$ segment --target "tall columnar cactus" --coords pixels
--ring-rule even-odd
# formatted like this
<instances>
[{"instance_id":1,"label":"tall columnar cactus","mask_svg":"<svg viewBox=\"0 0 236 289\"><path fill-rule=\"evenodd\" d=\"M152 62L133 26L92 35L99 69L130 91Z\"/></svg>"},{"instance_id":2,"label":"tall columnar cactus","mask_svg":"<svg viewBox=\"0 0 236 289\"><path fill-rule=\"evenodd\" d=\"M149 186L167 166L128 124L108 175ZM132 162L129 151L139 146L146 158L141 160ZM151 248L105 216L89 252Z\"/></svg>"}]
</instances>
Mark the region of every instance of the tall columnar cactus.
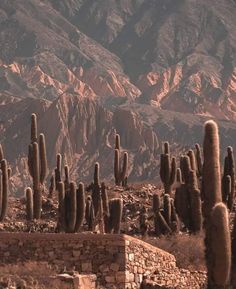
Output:
<instances>
[{"instance_id":1,"label":"tall columnar cactus","mask_svg":"<svg viewBox=\"0 0 236 289\"><path fill-rule=\"evenodd\" d=\"M66 215L65 217L66 212L65 195L65 189L64 184L63 182L59 182L58 185L58 199L59 203L58 212L58 228L59 232L61 232L65 231L66 223Z\"/></svg>"},{"instance_id":2,"label":"tall columnar cactus","mask_svg":"<svg viewBox=\"0 0 236 289\"><path fill-rule=\"evenodd\" d=\"M70 185L69 191L65 192L65 203L66 229L67 232L72 233L75 231L76 220L77 216L77 199L76 186L75 182L71 182Z\"/></svg>"},{"instance_id":3,"label":"tall columnar cactus","mask_svg":"<svg viewBox=\"0 0 236 289\"><path fill-rule=\"evenodd\" d=\"M31 188L29 186L26 190L25 194L26 196L26 216L28 221L32 221L33 219L33 193Z\"/></svg>"},{"instance_id":4,"label":"tall columnar cactus","mask_svg":"<svg viewBox=\"0 0 236 289\"><path fill-rule=\"evenodd\" d=\"M95 163L94 172L94 179L92 191L92 198L94 210L95 217L97 216L99 209L99 203L101 198L101 194L100 177L100 166L98 162Z\"/></svg>"},{"instance_id":5,"label":"tall columnar cactus","mask_svg":"<svg viewBox=\"0 0 236 289\"><path fill-rule=\"evenodd\" d=\"M190 162L191 170L196 171L197 171L197 167L195 155L193 150L189 150L187 154L190 160Z\"/></svg>"},{"instance_id":6,"label":"tall columnar cactus","mask_svg":"<svg viewBox=\"0 0 236 289\"><path fill-rule=\"evenodd\" d=\"M195 144L195 153L197 168L197 173L198 177L201 177L202 175L203 163L201 149L199 144L197 144L199 143Z\"/></svg>"},{"instance_id":7,"label":"tall columnar cactus","mask_svg":"<svg viewBox=\"0 0 236 289\"><path fill-rule=\"evenodd\" d=\"M3 221L7 213L8 205L9 186L9 182L7 168L7 162L4 158L1 162L2 180L2 206L1 210L0 221Z\"/></svg>"},{"instance_id":8,"label":"tall columnar cactus","mask_svg":"<svg viewBox=\"0 0 236 289\"><path fill-rule=\"evenodd\" d=\"M180 229L180 224L179 219L177 214L176 209L174 205L174 199L172 199L170 200L171 204L171 226L170 226L172 231L175 233L178 233Z\"/></svg>"},{"instance_id":9,"label":"tall columnar cactus","mask_svg":"<svg viewBox=\"0 0 236 289\"><path fill-rule=\"evenodd\" d=\"M222 203L217 203L211 210L210 218L206 230L205 244L206 248L206 261L208 272L208 289L229 289L230 280L231 260L231 244L230 235L229 220L228 212L226 206Z\"/></svg>"},{"instance_id":10,"label":"tall columnar cactus","mask_svg":"<svg viewBox=\"0 0 236 289\"><path fill-rule=\"evenodd\" d=\"M121 223L123 208L123 203L122 199L118 198L114 198L109 201L110 219L110 232L112 232L115 234L119 234L120 232Z\"/></svg>"},{"instance_id":11,"label":"tall columnar cactus","mask_svg":"<svg viewBox=\"0 0 236 289\"><path fill-rule=\"evenodd\" d=\"M0 160L1 162L4 158L4 154L3 149L1 143L0 146Z\"/></svg>"},{"instance_id":12,"label":"tall columnar cactus","mask_svg":"<svg viewBox=\"0 0 236 289\"><path fill-rule=\"evenodd\" d=\"M201 231L203 222L202 211L202 207L201 200L200 191L198 188L198 183L197 178L196 171L190 171L189 177L189 181L188 188L190 199L190 230L195 233Z\"/></svg>"},{"instance_id":13,"label":"tall columnar cactus","mask_svg":"<svg viewBox=\"0 0 236 289\"><path fill-rule=\"evenodd\" d=\"M191 164L189 156L187 156L183 155L182 157L181 155L180 162L180 166L182 174L183 182L186 184L188 184L189 176L189 174L191 170Z\"/></svg>"},{"instance_id":14,"label":"tall columnar cactus","mask_svg":"<svg viewBox=\"0 0 236 289\"><path fill-rule=\"evenodd\" d=\"M76 219L75 232L78 232L83 224L85 216L85 197L84 184L81 182L80 181L77 191L77 215Z\"/></svg>"},{"instance_id":15,"label":"tall columnar cactus","mask_svg":"<svg viewBox=\"0 0 236 289\"><path fill-rule=\"evenodd\" d=\"M203 166L202 185L203 210L203 212L206 224L208 222L211 211L215 204L222 201L221 190L221 181L220 162L219 139L218 128L217 124L213 121L207 121L205 124L205 131L203 148L204 160Z\"/></svg>"},{"instance_id":16,"label":"tall columnar cactus","mask_svg":"<svg viewBox=\"0 0 236 289\"><path fill-rule=\"evenodd\" d=\"M41 215L42 203L42 191L40 185L40 169L39 156L39 152L38 143L34 142L32 146L32 166L33 172L32 170L33 176L32 175L33 181L33 194L34 214L34 218L36 219L40 219Z\"/></svg>"},{"instance_id":17,"label":"tall columnar cactus","mask_svg":"<svg viewBox=\"0 0 236 289\"><path fill-rule=\"evenodd\" d=\"M227 155L225 158L224 167L224 171L222 179L222 189L223 201L227 203L229 210L232 211L235 197L235 164L233 152L233 148L232 147L228 147L227 150ZM230 176L231 182L231 188L226 193L228 182L227 176Z\"/></svg>"},{"instance_id":18,"label":"tall columnar cactus","mask_svg":"<svg viewBox=\"0 0 236 289\"><path fill-rule=\"evenodd\" d=\"M104 227L105 233L108 233L109 231L109 220L110 216L109 207L109 201L106 189L106 188L104 181L101 185L101 194L103 207L104 221Z\"/></svg>"},{"instance_id":19,"label":"tall columnar cactus","mask_svg":"<svg viewBox=\"0 0 236 289\"><path fill-rule=\"evenodd\" d=\"M37 121L37 117L35 113L32 113L31 118L31 141L32 145L33 143L38 141L38 134Z\"/></svg>"},{"instance_id":20,"label":"tall columnar cactus","mask_svg":"<svg viewBox=\"0 0 236 289\"><path fill-rule=\"evenodd\" d=\"M114 171L115 183L116 185L120 185L122 183L125 185L127 182L128 162L128 153L126 152L124 153L123 158L123 164L121 168L121 166L120 157L121 159L120 144L120 137L117 133L115 143L114 167Z\"/></svg>"},{"instance_id":21,"label":"tall columnar cactus","mask_svg":"<svg viewBox=\"0 0 236 289\"><path fill-rule=\"evenodd\" d=\"M178 185L183 183L182 174L182 172L180 168L177 168L176 179L176 181Z\"/></svg>"},{"instance_id":22,"label":"tall columnar cactus","mask_svg":"<svg viewBox=\"0 0 236 289\"><path fill-rule=\"evenodd\" d=\"M39 136L39 149L40 167L40 181L41 185L43 185L45 180L48 173L47 155L46 150L45 138L44 134L41 133Z\"/></svg>"},{"instance_id":23,"label":"tall columnar cactus","mask_svg":"<svg viewBox=\"0 0 236 289\"><path fill-rule=\"evenodd\" d=\"M90 216L91 212L92 200L90 196L88 196L86 201L85 214L85 218L87 226L89 224Z\"/></svg>"},{"instance_id":24,"label":"tall columnar cactus","mask_svg":"<svg viewBox=\"0 0 236 289\"><path fill-rule=\"evenodd\" d=\"M62 172L61 174L62 168L62 158L61 154L58 153L56 157L56 165L57 163L55 170L55 175L56 189L58 192L58 185L62 180Z\"/></svg>"},{"instance_id":25,"label":"tall columnar cactus","mask_svg":"<svg viewBox=\"0 0 236 289\"><path fill-rule=\"evenodd\" d=\"M70 184L69 169L68 165L65 165L64 168L65 180L64 178L65 190L66 192L69 188Z\"/></svg>"},{"instance_id":26,"label":"tall columnar cactus","mask_svg":"<svg viewBox=\"0 0 236 289\"><path fill-rule=\"evenodd\" d=\"M160 164L160 177L162 182L164 186L165 194L171 194L172 189L172 185L174 184L176 177L176 169L177 171L176 164L176 159L173 157L171 160L170 154L165 152L169 152L169 144L166 142L164 146L164 152L162 155L161 153Z\"/></svg>"}]
</instances>

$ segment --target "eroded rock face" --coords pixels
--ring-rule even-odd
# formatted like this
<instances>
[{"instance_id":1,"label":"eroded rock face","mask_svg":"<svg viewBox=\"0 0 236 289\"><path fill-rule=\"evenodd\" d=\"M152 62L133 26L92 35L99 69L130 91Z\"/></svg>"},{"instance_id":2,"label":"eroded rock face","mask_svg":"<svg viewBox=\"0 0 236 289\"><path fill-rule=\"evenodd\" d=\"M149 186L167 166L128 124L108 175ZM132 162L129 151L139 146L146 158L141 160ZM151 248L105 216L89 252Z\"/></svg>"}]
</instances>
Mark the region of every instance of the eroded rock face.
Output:
<instances>
[{"instance_id":1,"label":"eroded rock face","mask_svg":"<svg viewBox=\"0 0 236 289\"><path fill-rule=\"evenodd\" d=\"M43 1L1 0L0 8L0 138L13 169L12 189L21 188L31 183L27 170L27 155L30 127L29 119L32 112L36 112L39 120L39 128L46 136L50 169L54 169L56 153L61 152L65 161L69 164L74 178L90 182L95 161L100 161L102 178L112 180L113 172L114 136L117 131L121 136L122 149L129 152L130 165L129 169L130 181L158 180L158 167L161 142L165 140L170 141L173 151L178 153L197 142L201 142L203 121L213 117L220 120L221 131L222 147L235 144L236 94L236 73L235 66L236 36L235 21L236 7L234 2L225 0L175 1L171 0L157 1L142 0L136 1L110 0L93 2L82 0L61 1L47 0Z\"/></svg>"}]
</instances>

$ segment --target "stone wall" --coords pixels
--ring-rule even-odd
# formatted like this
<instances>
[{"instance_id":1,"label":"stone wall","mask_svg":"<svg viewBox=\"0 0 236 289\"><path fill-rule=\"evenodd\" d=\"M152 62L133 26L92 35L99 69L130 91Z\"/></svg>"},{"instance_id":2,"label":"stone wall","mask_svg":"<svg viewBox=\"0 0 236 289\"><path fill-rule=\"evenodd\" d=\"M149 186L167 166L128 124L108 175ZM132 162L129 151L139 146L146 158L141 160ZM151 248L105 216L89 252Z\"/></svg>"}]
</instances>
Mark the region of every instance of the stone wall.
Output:
<instances>
[{"instance_id":1,"label":"stone wall","mask_svg":"<svg viewBox=\"0 0 236 289\"><path fill-rule=\"evenodd\" d=\"M117 289L140 288L143 276L151 274L158 268L166 270L170 270L175 267L175 260L174 256L167 253L142 241L126 235L99 235L87 233L77 234L60 234L46 233L42 234L38 233L0 233L0 261L5 264L32 261L46 261L50 264L57 265L60 269L65 267L69 270L74 269L83 274L89 274L94 273L97 277L98 283L97 288Z\"/></svg>"}]
</instances>

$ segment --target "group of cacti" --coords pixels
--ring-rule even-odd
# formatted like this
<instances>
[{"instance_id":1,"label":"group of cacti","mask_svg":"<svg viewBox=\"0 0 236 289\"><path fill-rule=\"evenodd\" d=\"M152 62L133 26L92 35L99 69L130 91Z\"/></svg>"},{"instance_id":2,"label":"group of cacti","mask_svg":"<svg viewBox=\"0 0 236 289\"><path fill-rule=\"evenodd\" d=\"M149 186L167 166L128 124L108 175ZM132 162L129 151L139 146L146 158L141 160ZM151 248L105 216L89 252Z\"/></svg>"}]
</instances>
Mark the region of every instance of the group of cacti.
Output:
<instances>
[{"instance_id":1,"label":"group of cacti","mask_svg":"<svg viewBox=\"0 0 236 289\"><path fill-rule=\"evenodd\" d=\"M98 225L99 233L119 233L121 224L123 205L122 199L118 198L109 199L107 195L106 187L104 183L100 184L100 170L99 163L95 163L94 176L94 180L90 187L92 190L91 196L86 197L86 193L82 182L77 186L75 182L71 181L68 164L64 166L64 180L63 182L62 163L62 158L61 154L57 154L56 159L56 167L50 179L50 183L48 197L49 199L56 195L58 198L58 223L57 228L59 232L78 232L86 221L88 230L94 231ZM42 208L42 196L45 191L45 187L44 183L47 176L48 171L45 138L43 134L40 134L38 139L37 118L36 114L31 114L31 142L29 146L28 157L28 168L33 181L33 191L29 186L26 190L26 214L29 221L41 218ZM127 185L128 153L124 152L124 157L122 169L120 165L120 136L117 134L115 138L115 147L114 170L115 181L116 185ZM3 177L3 190L5 193L5 177ZM5 173L4 167L5 161L3 161L2 169Z\"/></svg>"}]
</instances>

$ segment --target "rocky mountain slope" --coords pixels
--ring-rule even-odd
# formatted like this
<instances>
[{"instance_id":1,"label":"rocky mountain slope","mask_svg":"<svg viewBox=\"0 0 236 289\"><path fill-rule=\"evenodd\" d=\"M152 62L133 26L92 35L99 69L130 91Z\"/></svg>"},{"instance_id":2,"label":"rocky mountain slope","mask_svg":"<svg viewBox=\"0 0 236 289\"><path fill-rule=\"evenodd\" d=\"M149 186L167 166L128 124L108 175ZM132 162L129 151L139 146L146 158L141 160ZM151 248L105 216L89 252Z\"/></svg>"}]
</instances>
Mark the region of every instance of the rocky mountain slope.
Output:
<instances>
[{"instance_id":1,"label":"rocky mountain slope","mask_svg":"<svg viewBox=\"0 0 236 289\"><path fill-rule=\"evenodd\" d=\"M7 157L13 167L12 190L21 192L29 180L26 158L29 140L30 126L29 120L32 112L38 113L40 131L45 132L50 169L55 167L55 153L62 152L76 179L90 181L95 160L101 162L101 174L104 179L111 180L113 173L113 158L114 136L116 132L120 133L123 150L129 150L130 160L129 174L132 181L158 180L158 167L161 144L163 140L169 140L172 145L172 150L178 153L197 142L201 142L202 124L206 119L213 117L217 119L221 128L222 150L228 145L235 145L236 123L236 31L236 3L231 0L190 0L160 0L156 1L138 0L115 0L96 1L74 0L66 1L40 0L1 0L0 5L0 136Z\"/></svg>"}]
</instances>

